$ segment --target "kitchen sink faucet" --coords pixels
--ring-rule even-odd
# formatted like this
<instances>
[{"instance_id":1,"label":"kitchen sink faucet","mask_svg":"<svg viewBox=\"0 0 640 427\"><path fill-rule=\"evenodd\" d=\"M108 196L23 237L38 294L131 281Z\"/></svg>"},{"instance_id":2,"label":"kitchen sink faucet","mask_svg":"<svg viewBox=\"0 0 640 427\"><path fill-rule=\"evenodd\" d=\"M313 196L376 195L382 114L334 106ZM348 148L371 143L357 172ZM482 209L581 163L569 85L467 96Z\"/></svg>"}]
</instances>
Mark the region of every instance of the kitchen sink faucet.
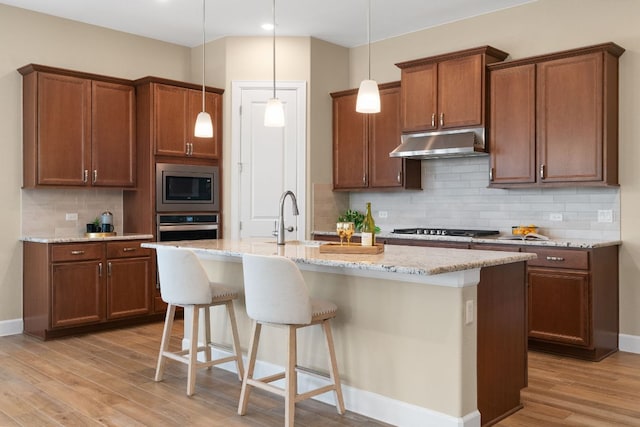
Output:
<instances>
[{"instance_id":1,"label":"kitchen sink faucet","mask_svg":"<svg viewBox=\"0 0 640 427\"><path fill-rule=\"evenodd\" d=\"M279 202L279 213L277 229L272 233L277 236L277 245L285 245L284 231L285 233L284 218L284 203L287 196L290 196L292 200L293 215L299 215L299 211L295 194L291 191L287 189L282 195ZM287 231L292 232L295 228L292 226L287 227Z\"/></svg>"}]
</instances>

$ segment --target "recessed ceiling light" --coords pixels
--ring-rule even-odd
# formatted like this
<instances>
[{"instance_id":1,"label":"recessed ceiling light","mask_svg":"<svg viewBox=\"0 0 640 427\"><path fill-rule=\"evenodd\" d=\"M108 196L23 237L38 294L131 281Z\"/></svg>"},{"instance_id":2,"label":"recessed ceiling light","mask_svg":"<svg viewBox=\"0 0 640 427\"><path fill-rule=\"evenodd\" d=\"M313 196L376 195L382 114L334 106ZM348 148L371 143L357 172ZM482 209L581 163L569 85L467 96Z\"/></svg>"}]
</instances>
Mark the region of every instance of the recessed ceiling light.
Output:
<instances>
[{"instance_id":1,"label":"recessed ceiling light","mask_svg":"<svg viewBox=\"0 0 640 427\"><path fill-rule=\"evenodd\" d=\"M266 23L261 25L261 28L267 31L269 31L273 30L274 27L272 23Z\"/></svg>"}]
</instances>

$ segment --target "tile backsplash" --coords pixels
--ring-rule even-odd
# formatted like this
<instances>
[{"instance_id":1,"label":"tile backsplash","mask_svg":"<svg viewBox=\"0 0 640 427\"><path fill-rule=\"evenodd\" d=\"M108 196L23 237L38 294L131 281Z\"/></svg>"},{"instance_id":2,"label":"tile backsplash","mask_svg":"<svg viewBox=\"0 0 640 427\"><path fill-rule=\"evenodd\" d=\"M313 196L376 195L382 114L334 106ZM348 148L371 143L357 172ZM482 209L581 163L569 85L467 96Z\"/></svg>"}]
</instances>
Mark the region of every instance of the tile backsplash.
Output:
<instances>
[{"instance_id":1,"label":"tile backsplash","mask_svg":"<svg viewBox=\"0 0 640 427\"><path fill-rule=\"evenodd\" d=\"M511 226L534 224L539 227L539 232L553 238L581 238L615 240L620 239L620 188L580 187L554 188L507 189L488 188L489 157L474 157L430 160L422 161L422 191L366 192L351 192L349 199L350 208L364 211L366 202L370 201L376 223L384 231L405 227L430 227L495 229L504 234L511 233ZM612 222L598 222L598 211L612 211ZM550 221L551 214L562 217L562 221ZM386 219L379 216L380 210L387 213Z\"/></svg>"},{"instance_id":2,"label":"tile backsplash","mask_svg":"<svg viewBox=\"0 0 640 427\"><path fill-rule=\"evenodd\" d=\"M86 224L91 222L103 212L108 210L113 214L115 230L118 234L122 233L123 219L122 196L122 190L112 189L22 189L22 236L46 236L61 237L82 235L86 230ZM67 213L77 213L78 219L74 221L65 220Z\"/></svg>"}]
</instances>

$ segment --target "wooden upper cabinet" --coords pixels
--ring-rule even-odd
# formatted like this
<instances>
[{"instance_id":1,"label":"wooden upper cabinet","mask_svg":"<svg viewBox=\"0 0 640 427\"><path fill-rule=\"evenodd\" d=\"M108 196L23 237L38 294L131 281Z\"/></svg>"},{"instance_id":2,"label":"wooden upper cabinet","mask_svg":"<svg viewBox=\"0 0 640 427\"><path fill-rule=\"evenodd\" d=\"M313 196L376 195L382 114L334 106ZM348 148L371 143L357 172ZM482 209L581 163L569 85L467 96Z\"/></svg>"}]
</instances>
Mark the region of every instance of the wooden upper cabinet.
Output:
<instances>
[{"instance_id":1,"label":"wooden upper cabinet","mask_svg":"<svg viewBox=\"0 0 640 427\"><path fill-rule=\"evenodd\" d=\"M72 186L87 187L92 186L131 187L135 185L135 92L132 83L124 80L31 64L18 69L23 76L23 186L28 188L42 186Z\"/></svg>"},{"instance_id":2,"label":"wooden upper cabinet","mask_svg":"<svg viewBox=\"0 0 640 427\"><path fill-rule=\"evenodd\" d=\"M599 52L591 54L549 61L538 64L537 92L538 96L537 115L537 126L540 161L540 178L545 182L603 181L603 79L604 53Z\"/></svg>"},{"instance_id":3,"label":"wooden upper cabinet","mask_svg":"<svg viewBox=\"0 0 640 427\"><path fill-rule=\"evenodd\" d=\"M46 73L35 73L30 75L25 83L32 87L28 89L36 93L35 117L31 116L32 111L26 112L24 125L34 127L24 134L29 135L34 139L29 143L34 143L33 155L26 159L30 166L24 172L34 176L25 176L25 185L86 185L84 171L90 169L91 153L91 82L85 79ZM31 100L25 99L24 108L32 109Z\"/></svg>"},{"instance_id":4,"label":"wooden upper cabinet","mask_svg":"<svg viewBox=\"0 0 640 427\"><path fill-rule=\"evenodd\" d=\"M492 184L509 183L536 183L535 102L535 65L529 64L516 67L506 68L490 72L489 150L491 154L490 178Z\"/></svg>"},{"instance_id":5,"label":"wooden upper cabinet","mask_svg":"<svg viewBox=\"0 0 640 427\"><path fill-rule=\"evenodd\" d=\"M97 186L126 187L134 186L136 177L135 162L136 141L135 136L135 91L133 86L96 81L92 81L92 148L91 152L93 173L92 184Z\"/></svg>"},{"instance_id":6,"label":"wooden upper cabinet","mask_svg":"<svg viewBox=\"0 0 640 427\"><path fill-rule=\"evenodd\" d=\"M618 58L625 50L612 43L598 45L490 66L490 95L489 142L491 158L490 186L503 187L532 186L618 185Z\"/></svg>"},{"instance_id":7,"label":"wooden upper cabinet","mask_svg":"<svg viewBox=\"0 0 640 427\"><path fill-rule=\"evenodd\" d=\"M332 94L333 100L333 155L334 189L348 189L355 190L362 189L407 188L420 189L420 160L412 160L389 157L389 153L400 144L400 86L398 82L394 82L380 85L381 113L367 114L359 113L355 111L357 93L355 89Z\"/></svg>"},{"instance_id":8,"label":"wooden upper cabinet","mask_svg":"<svg viewBox=\"0 0 640 427\"><path fill-rule=\"evenodd\" d=\"M402 132L415 132L441 130L470 127L479 127L484 125L485 81L485 65L505 59L509 54L489 46L477 48L430 57L396 64L402 71L401 79L402 83L401 108Z\"/></svg>"},{"instance_id":9,"label":"wooden upper cabinet","mask_svg":"<svg viewBox=\"0 0 640 427\"><path fill-rule=\"evenodd\" d=\"M214 131L213 138L203 138L195 137L194 132L197 115L202 111L202 92L197 90L165 84L154 84L155 142L155 154L160 155L183 157L194 157L212 159L220 157L222 103L220 95L216 93L206 92L205 97L205 111L211 115Z\"/></svg>"},{"instance_id":10,"label":"wooden upper cabinet","mask_svg":"<svg viewBox=\"0 0 640 427\"><path fill-rule=\"evenodd\" d=\"M333 189L355 189L368 187L367 176L368 143L367 120L367 115L356 112L356 104L357 92L349 91L353 93L333 95Z\"/></svg>"}]
</instances>

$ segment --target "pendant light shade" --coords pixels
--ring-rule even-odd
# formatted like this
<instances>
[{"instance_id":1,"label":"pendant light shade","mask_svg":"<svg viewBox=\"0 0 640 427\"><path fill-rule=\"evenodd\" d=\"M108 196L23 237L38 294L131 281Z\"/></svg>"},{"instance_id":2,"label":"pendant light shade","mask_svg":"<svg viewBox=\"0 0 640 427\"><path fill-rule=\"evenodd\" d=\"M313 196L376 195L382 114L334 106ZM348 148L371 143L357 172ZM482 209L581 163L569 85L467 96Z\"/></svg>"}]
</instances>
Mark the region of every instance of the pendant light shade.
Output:
<instances>
[{"instance_id":1,"label":"pendant light shade","mask_svg":"<svg viewBox=\"0 0 640 427\"><path fill-rule=\"evenodd\" d=\"M373 80L363 80L360 85L357 97L356 106L356 111L362 113L379 113L381 108L380 103L380 97L377 83Z\"/></svg>"},{"instance_id":2,"label":"pendant light shade","mask_svg":"<svg viewBox=\"0 0 640 427\"><path fill-rule=\"evenodd\" d=\"M194 134L195 137L205 138L209 138L213 137L213 126L210 114L205 111L205 27L205 0L202 1L202 14L203 18L202 27L203 34L202 55L202 111L198 114L195 125Z\"/></svg>"},{"instance_id":3,"label":"pendant light shade","mask_svg":"<svg viewBox=\"0 0 640 427\"><path fill-rule=\"evenodd\" d=\"M368 79L362 81L359 88L356 103L356 111L362 113L379 113L381 109L380 102L380 97L377 82L371 79L371 61L370 56L371 44L370 39L371 27L370 23L371 19L371 0L367 0L367 14L368 62Z\"/></svg>"},{"instance_id":4,"label":"pendant light shade","mask_svg":"<svg viewBox=\"0 0 640 427\"><path fill-rule=\"evenodd\" d=\"M276 58L275 35L276 20L275 19L275 0L273 0L273 5L272 9L273 17L273 38L272 42L273 62L273 97L268 100L265 111L264 124L267 127L284 127L285 124L284 107L281 101L276 97Z\"/></svg>"}]
</instances>

